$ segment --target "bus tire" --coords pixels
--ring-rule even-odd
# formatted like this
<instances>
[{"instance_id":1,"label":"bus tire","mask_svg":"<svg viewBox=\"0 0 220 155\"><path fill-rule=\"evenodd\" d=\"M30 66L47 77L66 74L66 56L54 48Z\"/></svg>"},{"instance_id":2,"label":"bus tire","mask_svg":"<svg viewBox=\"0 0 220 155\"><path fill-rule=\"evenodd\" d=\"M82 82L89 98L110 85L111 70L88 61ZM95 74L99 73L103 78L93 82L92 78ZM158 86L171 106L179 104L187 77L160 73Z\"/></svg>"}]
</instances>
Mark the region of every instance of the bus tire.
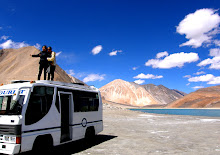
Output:
<instances>
[{"instance_id":1,"label":"bus tire","mask_svg":"<svg viewBox=\"0 0 220 155\"><path fill-rule=\"evenodd\" d=\"M33 147L33 150L34 154L40 154L51 153L53 150L53 140L51 135L47 135L45 136L38 136L35 140Z\"/></svg>"},{"instance_id":2,"label":"bus tire","mask_svg":"<svg viewBox=\"0 0 220 155\"><path fill-rule=\"evenodd\" d=\"M94 138L95 136L95 130L93 126L92 127L88 127L86 130L85 136L85 140L90 143Z\"/></svg>"}]
</instances>

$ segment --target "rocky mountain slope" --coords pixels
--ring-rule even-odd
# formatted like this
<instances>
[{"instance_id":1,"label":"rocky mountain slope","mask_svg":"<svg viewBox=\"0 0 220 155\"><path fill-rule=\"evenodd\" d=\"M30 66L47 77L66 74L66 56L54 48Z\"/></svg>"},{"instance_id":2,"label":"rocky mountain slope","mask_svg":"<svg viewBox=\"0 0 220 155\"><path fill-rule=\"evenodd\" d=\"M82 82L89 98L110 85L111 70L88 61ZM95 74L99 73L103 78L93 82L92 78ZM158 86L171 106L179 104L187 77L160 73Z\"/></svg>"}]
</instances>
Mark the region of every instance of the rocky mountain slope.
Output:
<instances>
[{"instance_id":1,"label":"rocky mountain slope","mask_svg":"<svg viewBox=\"0 0 220 155\"><path fill-rule=\"evenodd\" d=\"M211 87L203 88L189 94L180 99L173 102L166 106L166 108L220 108L220 84L219 86L215 86Z\"/></svg>"},{"instance_id":2,"label":"rocky mountain slope","mask_svg":"<svg viewBox=\"0 0 220 155\"><path fill-rule=\"evenodd\" d=\"M38 71L39 67L39 58L34 58L29 55L32 54L38 54L39 50L34 47L30 46L29 47L25 47L18 49L4 49L0 50L0 83L4 83L5 84L10 83L11 80L37 80ZM83 82L75 78L70 76L62 69L61 69L58 64L56 67L54 80L57 81L66 82L71 83L69 82L78 83L83 83ZM43 79L43 74L42 72L41 79L42 81Z\"/></svg>"},{"instance_id":3,"label":"rocky mountain slope","mask_svg":"<svg viewBox=\"0 0 220 155\"><path fill-rule=\"evenodd\" d=\"M146 84L148 85L143 85L143 86L157 101L158 102L161 104L167 104L172 102L180 98L181 98L187 94L185 93L177 90L173 90L166 87L162 85L159 85L157 86L153 84Z\"/></svg>"},{"instance_id":4,"label":"rocky mountain slope","mask_svg":"<svg viewBox=\"0 0 220 155\"><path fill-rule=\"evenodd\" d=\"M133 82L129 82L118 79L111 82L104 86L99 89L101 93L103 99L107 101L123 104L133 106L145 106L150 105L167 104L184 96L186 94L184 93L173 90L171 90L163 86L162 85L158 86L152 84L146 85L139 85Z\"/></svg>"}]
</instances>

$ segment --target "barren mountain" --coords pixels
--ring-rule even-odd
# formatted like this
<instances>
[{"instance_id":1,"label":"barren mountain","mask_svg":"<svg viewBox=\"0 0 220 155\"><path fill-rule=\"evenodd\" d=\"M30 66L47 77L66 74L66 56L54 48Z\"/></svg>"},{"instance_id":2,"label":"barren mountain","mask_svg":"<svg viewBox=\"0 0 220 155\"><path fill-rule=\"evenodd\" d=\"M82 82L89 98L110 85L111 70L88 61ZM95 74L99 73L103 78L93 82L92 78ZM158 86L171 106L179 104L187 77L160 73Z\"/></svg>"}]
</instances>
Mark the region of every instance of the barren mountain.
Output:
<instances>
[{"instance_id":1,"label":"barren mountain","mask_svg":"<svg viewBox=\"0 0 220 155\"><path fill-rule=\"evenodd\" d=\"M157 86L153 84L148 84L146 85L142 85L160 104L167 104L172 102L180 98L181 98L187 94L183 92L181 92L177 90L168 89L168 88L162 85Z\"/></svg>"},{"instance_id":2,"label":"barren mountain","mask_svg":"<svg viewBox=\"0 0 220 155\"><path fill-rule=\"evenodd\" d=\"M144 88L137 85L137 86L125 81L118 79L119 80L115 80L100 88L101 94L103 98L104 99L108 101L129 105L142 106L153 104L157 104L157 103L153 98Z\"/></svg>"},{"instance_id":3,"label":"barren mountain","mask_svg":"<svg viewBox=\"0 0 220 155\"><path fill-rule=\"evenodd\" d=\"M220 108L220 84L219 86L215 86L211 87L203 88L189 94L178 100L177 100L166 106L168 108Z\"/></svg>"},{"instance_id":4,"label":"barren mountain","mask_svg":"<svg viewBox=\"0 0 220 155\"><path fill-rule=\"evenodd\" d=\"M156 105L157 104L166 104L178 99L184 95L181 95L175 91L173 91L161 85L162 86L148 85L142 86L132 82L127 82L119 79L111 82L104 86L99 89L101 92L102 98L107 101L123 104L127 105L136 106Z\"/></svg>"},{"instance_id":5,"label":"barren mountain","mask_svg":"<svg viewBox=\"0 0 220 155\"><path fill-rule=\"evenodd\" d=\"M11 80L37 80L38 71L39 67L39 58L34 58L29 55L32 54L38 54L40 51L34 47L30 46L29 47L25 47L18 49L4 49L0 50L0 75L1 73L0 79L0 83L4 83L5 84L10 83ZM83 82L75 78L70 76L62 69L57 65L56 64L55 76L54 80L57 81L66 82L71 83L69 82L78 83L83 83ZM41 79L42 81L43 79L43 74L42 72Z\"/></svg>"}]
</instances>

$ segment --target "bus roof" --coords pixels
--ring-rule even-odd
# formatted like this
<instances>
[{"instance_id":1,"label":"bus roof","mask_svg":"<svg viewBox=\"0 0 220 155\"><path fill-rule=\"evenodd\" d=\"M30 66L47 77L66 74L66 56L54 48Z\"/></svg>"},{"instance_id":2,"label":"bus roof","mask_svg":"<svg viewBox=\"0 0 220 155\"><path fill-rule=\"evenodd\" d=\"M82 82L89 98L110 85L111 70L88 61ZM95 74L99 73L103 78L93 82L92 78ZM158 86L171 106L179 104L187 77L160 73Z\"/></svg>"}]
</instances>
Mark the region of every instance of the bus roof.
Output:
<instances>
[{"instance_id":1,"label":"bus roof","mask_svg":"<svg viewBox=\"0 0 220 155\"><path fill-rule=\"evenodd\" d=\"M4 85L0 87L0 89L16 88L25 87L33 87L31 86L40 84L44 85L48 85L59 86L66 87L74 89L88 90L91 91L97 91L98 89L93 86L86 86L81 84L75 83L68 83L57 81L40 80L35 81L19 80L15 80L10 82L12 83L10 84Z\"/></svg>"}]
</instances>

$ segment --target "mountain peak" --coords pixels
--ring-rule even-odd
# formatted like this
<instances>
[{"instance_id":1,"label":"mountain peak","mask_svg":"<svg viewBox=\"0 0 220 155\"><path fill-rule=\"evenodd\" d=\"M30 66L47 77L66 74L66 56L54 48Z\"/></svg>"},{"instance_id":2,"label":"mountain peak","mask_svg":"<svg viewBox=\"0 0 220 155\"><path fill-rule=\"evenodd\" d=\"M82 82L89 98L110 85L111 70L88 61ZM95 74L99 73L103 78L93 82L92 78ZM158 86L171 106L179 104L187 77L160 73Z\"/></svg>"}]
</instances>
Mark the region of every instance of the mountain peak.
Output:
<instances>
[{"instance_id":1,"label":"mountain peak","mask_svg":"<svg viewBox=\"0 0 220 155\"><path fill-rule=\"evenodd\" d=\"M143 106L155 104L166 104L171 102L183 96L161 85L157 86L153 84L141 85L139 85L133 82L129 82L119 79L117 79L107 84L99 89L101 93L103 99L109 101L122 104L137 106Z\"/></svg>"},{"instance_id":2,"label":"mountain peak","mask_svg":"<svg viewBox=\"0 0 220 155\"><path fill-rule=\"evenodd\" d=\"M121 79L116 79L111 82L127 82Z\"/></svg>"}]
</instances>

